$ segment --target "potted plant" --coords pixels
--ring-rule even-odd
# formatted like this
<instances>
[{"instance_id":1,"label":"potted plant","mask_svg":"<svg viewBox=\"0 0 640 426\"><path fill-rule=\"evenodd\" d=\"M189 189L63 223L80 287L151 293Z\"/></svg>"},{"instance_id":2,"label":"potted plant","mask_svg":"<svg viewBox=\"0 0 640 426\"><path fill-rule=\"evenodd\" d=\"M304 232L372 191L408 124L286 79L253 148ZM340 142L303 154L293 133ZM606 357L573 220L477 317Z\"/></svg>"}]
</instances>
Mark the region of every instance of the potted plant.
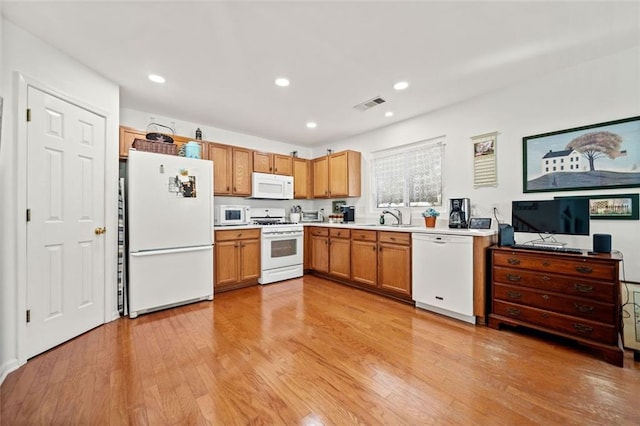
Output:
<instances>
[{"instance_id":1,"label":"potted plant","mask_svg":"<svg viewBox=\"0 0 640 426\"><path fill-rule=\"evenodd\" d=\"M420 214L425 218L425 223L426 227L435 227L436 219L440 214L438 211L433 208L430 207Z\"/></svg>"}]
</instances>

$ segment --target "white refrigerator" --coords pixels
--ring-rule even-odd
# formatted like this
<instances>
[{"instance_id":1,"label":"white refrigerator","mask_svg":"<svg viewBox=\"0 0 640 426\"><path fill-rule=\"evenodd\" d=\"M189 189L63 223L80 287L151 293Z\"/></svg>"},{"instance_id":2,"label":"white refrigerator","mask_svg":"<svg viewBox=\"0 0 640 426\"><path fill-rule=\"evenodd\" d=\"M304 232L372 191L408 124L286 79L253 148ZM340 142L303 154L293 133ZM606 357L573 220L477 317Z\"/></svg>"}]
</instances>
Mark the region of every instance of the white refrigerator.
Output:
<instances>
[{"instance_id":1,"label":"white refrigerator","mask_svg":"<svg viewBox=\"0 0 640 426\"><path fill-rule=\"evenodd\" d=\"M140 314L202 300L213 300L213 165L212 161L132 150L129 154L127 169L129 273L128 289L129 317L134 318Z\"/></svg>"}]
</instances>

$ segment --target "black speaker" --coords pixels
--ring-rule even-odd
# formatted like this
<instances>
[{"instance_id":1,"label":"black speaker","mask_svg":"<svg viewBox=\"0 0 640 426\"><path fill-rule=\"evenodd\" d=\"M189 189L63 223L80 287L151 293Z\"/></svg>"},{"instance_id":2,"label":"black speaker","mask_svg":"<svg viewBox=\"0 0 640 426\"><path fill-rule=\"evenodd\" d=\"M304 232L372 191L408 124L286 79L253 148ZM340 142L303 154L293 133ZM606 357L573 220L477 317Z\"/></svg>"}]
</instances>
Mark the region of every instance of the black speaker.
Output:
<instances>
[{"instance_id":1,"label":"black speaker","mask_svg":"<svg viewBox=\"0 0 640 426\"><path fill-rule=\"evenodd\" d=\"M593 252L600 253L611 253L611 234L593 234Z\"/></svg>"},{"instance_id":2,"label":"black speaker","mask_svg":"<svg viewBox=\"0 0 640 426\"><path fill-rule=\"evenodd\" d=\"M498 246L512 246L515 244L514 237L514 229L511 225L507 224L499 224L498 241Z\"/></svg>"}]
</instances>

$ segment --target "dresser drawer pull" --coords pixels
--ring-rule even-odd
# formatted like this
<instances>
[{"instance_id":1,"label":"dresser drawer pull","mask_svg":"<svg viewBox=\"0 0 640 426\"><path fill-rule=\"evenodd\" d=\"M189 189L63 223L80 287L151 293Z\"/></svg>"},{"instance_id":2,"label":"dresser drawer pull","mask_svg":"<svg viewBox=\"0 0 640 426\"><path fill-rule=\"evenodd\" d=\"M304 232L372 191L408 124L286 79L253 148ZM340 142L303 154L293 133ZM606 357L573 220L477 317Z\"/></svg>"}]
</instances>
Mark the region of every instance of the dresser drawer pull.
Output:
<instances>
[{"instance_id":1,"label":"dresser drawer pull","mask_svg":"<svg viewBox=\"0 0 640 426\"><path fill-rule=\"evenodd\" d=\"M507 307L507 313L510 315L515 316L519 316L521 313L522 312L518 309L513 308L509 307Z\"/></svg>"},{"instance_id":2,"label":"dresser drawer pull","mask_svg":"<svg viewBox=\"0 0 640 426\"><path fill-rule=\"evenodd\" d=\"M573 284L573 289L583 293L592 293L593 291L593 286L576 283Z\"/></svg>"},{"instance_id":3,"label":"dresser drawer pull","mask_svg":"<svg viewBox=\"0 0 640 426\"><path fill-rule=\"evenodd\" d=\"M542 317L546 319L550 317L550 314L545 312L541 314Z\"/></svg>"},{"instance_id":4,"label":"dresser drawer pull","mask_svg":"<svg viewBox=\"0 0 640 426\"><path fill-rule=\"evenodd\" d=\"M588 267L583 266L579 266L575 268L577 272L589 274L593 272L593 269Z\"/></svg>"},{"instance_id":5,"label":"dresser drawer pull","mask_svg":"<svg viewBox=\"0 0 640 426\"><path fill-rule=\"evenodd\" d=\"M582 324L576 323L573 324L574 329L580 333L585 333L585 334L593 332L593 328Z\"/></svg>"},{"instance_id":6,"label":"dresser drawer pull","mask_svg":"<svg viewBox=\"0 0 640 426\"><path fill-rule=\"evenodd\" d=\"M586 305L577 303L574 303L574 307L575 307L577 311L584 313L592 313L594 309L594 307L590 305Z\"/></svg>"},{"instance_id":7,"label":"dresser drawer pull","mask_svg":"<svg viewBox=\"0 0 640 426\"><path fill-rule=\"evenodd\" d=\"M541 264L546 267L550 266L550 263L546 261L545 261Z\"/></svg>"},{"instance_id":8,"label":"dresser drawer pull","mask_svg":"<svg viewBox=\"0 0 640 426\"><path fill-rule=\"evenodd\" d=\"M541 296L544 300L549 300L550 298L550 296L546 294L545 294Z\"/></svg>"},{"instance_id":9,"label":"dresser drawer pull","mask_svg":"<svg viewBox=\"0 0 640 426\"><path fill-rule=\"evenodd\" d=\"M548 276L544 275L543 277L542 275L542 280L545 281L549 281L551 278Z\"/></svg>"},{"instance_id":10,"label":"dresser drawer pull","mask_svg":"<svg viewBox=\"0 0 640 426\"><path fill-rule=\"evenodd\" d=\"M507 297L515 299L518 299L522 297L522 294L518 292L512 291L508 291L507 293Z\"/></svg>"},{"instance_id":11,"label":"dresser drawer pull","mask_svg":"<svg viewBox=\"0 0 640 426\"><path fill-rule=\"evenodd\" d=\"M511 265L519 265L521 263L519 259L511 258L510 258L506 261Z\"/></svg>"},{"instance_id":12,"label":"dresser drawer pull","mask_svg":"<svg viewBox=\"0 0 640 426\"><path fill-rule=\"evenodd\" d=\"M521 280L521 276L518 275L508 274L507 277L508 280L513 282L517 282Z\"/></svg>"}]
</instances>

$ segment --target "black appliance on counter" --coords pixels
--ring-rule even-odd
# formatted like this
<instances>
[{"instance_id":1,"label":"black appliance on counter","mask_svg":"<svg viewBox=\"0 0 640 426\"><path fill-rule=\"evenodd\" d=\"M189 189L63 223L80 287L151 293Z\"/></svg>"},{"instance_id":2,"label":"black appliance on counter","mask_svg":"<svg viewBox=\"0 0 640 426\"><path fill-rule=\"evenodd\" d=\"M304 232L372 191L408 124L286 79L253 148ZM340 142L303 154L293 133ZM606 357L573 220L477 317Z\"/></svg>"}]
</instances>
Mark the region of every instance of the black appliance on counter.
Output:
<instances>
[{"instance_id":1,"label":"black appliance on counter","mask_svg":"<svg viewBox=\"0 0 640 426\"><path fill-rule=\"evenodd\" d=\"M450 201L449 228L468 228L469 224L469 220L471 211L470 198L451 198Z\"/></svg>"},{"instance_id":2,"label":"black appliance on counter","mask_svg":"<svg viewBox=\"0 0 640 426\"><path fill-rule=\"evenodd\" d=\"M349 206L345 205L340 208L342 208L343 216L343 222L354 222L355 220L355 207L353 206Z\"/></svg>"}]
</instances>

